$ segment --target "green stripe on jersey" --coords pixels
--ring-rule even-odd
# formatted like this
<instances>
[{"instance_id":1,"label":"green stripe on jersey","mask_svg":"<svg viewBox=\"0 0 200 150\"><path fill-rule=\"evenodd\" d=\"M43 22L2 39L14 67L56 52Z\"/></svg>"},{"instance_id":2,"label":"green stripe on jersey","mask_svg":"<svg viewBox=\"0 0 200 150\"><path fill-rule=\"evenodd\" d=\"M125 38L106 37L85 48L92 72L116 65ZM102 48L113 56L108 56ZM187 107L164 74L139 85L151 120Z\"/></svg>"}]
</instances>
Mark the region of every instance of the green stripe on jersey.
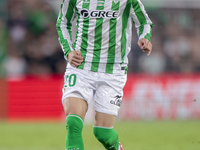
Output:
<instances>
[{"instance_id":1,"label":"green stripe on jersey","mask_svg":"<svg viewBox=\"0 0 200 150\"><path fill-rule=\"evenodd\" d=\"M76 0L70 0L68 6L67 12L65 16L67 20L67 29L69 33L70 37L71 41L72 39L72 30L71 29L72 25L71 21L74 13L74 7L76 3Z\"/></svg>"},{"instance_id":2,"label":"green stripe on jersey","mask_svg":"<svg viewBox=\"0 0 200 150\"><path fill-rule=\"evenodd\" d=\"M111 18L113 19L110 19L109 37L109 43L108 54L108 58L111 58L107 60L106 69L106 73L113 73L113 68L115 61L115 54L116 38L116 29L117 19L115 18ZM120 2L116 3L113 0L112 2L112 6L111 10L119 10L119 8Z\"/></svg>"},{"instance_id":3,"label":"green stripe on jersey","mask_svg":"<svg viewBox=\"0 0 200 150\"><path fill-rule=\"evenodd\" d=\"M133 2L135 3L132 3L134 11L140 23L139 34L139 36L143 33L144 29L144 25L147 24L147 21L140 6L139 2L136 0Z\"/></svg>"},{"instance_id":4,"label":"green stripe on jersey","mask_svg":"<svg viewBox=\"0 0 200 150\"><path fill-rule=\"evenodd\" d=\"M80 50L84 59L86 58L88 43L87 44L88 40L88 36L89 22L89 16L88 18L84 18L83 23L82 38L81 36L82 40L81 44L81 48ZM82 8L85 9L89 10L90 3L89 2L91 0L87 0L88 2L88 3L84 3L83 1ZM83 69L85 64L85 60L84 60L81 65L76 68ZM77 20L78 25L79 25L80 13Z\"/></svg>"},{"instance_id":5,"label":"green stripe on jersey","mask_svg":"<svg viewBox=\"0 0 200 150\"><path fill-rule=\"evenodd\" d=\"M76 31L75 40L73 44L74 49L76 46L76 44L78 36L78 30ZM76 25L76 29L80 28L79 27L79 23L80 15L79 15L76 21L77 22ZM76 49L75 48L75 50L76 50Z\"/></svg>"},{"instance_id":6,"label":"green stripe on jersey","mask_svg":"<svg viewBox=\"0 0 200 150\"><path fill-rule=\"evenodd\" d=\"M121 64L125 63L124 62L124 59L126 51L126 41L127 41L126 37L126 33L128 21L129 16L130 12L131 5L127 4L124 10L122 17L122 31L121 46L121 60L122 60Z\"/></svg>"},{"instance_id":7,"label":"green stripe on jersey","mask_svg":"<svg viewBox=\"0 0 200 150\"><path fill-rule=\"evenodd\" d=\"M57 22L56 26L59 38L60 43L63 45L64 55L66 56L67 53L67 56L70 51L71 51L68 43L67 39L64 39L61 28L60 27L63 15L62 13L63 3L61 5L60 11L60 15ZM64 0L63 1L64 3Z\"/></svg>"},{"instance_id":8,"label":"green stripe on jersey","mask_svg":"<svg viewBox=\"0 0 200 150\"><path fill-rule=\"evenodd\" d=\"M97 73L98 69L100 60L101 49L102 37L102 30L103 18L96 18L95 34L94 45L93 58L92 62L91 71L96 71ZM102 10L104 9L104 5L97 5L96 11L97 10ZM101 0L103 1L105 0Z\"/></svg>"}]
</instances>

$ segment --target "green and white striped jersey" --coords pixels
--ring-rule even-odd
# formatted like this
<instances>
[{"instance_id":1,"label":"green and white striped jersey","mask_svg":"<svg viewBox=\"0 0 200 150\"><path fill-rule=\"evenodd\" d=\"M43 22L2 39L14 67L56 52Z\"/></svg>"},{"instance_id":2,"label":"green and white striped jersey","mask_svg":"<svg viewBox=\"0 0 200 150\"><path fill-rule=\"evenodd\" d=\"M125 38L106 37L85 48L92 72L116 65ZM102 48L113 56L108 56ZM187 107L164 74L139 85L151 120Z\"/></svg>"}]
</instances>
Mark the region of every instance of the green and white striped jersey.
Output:
<instances>
[{"instance_id":1,"label":"green and white striped jersey","mask_svg":"<svg viewBox=\"0 0 200 150\"><path fill-rule=\"evenodd\" d=\"M84 59L83 63L76 68L89 70L97 72L114 73L119 73L119 71L123 71L125 73L127 69L128 60L127 56L131 48L132 28L132 22L134 23L138 33L139 39L144 38L148 39L150 41L151 34L151 30L153 25L146 12L143 5L140 0L63 0L60 11L56 26L58 31L59 39L62 48L66 57L69 52L76 50L81 52ZM72 44L72 33L71 29L74 18L77 18L76 26L77 28L75 41Z\"/></svg>"}]
</instances>

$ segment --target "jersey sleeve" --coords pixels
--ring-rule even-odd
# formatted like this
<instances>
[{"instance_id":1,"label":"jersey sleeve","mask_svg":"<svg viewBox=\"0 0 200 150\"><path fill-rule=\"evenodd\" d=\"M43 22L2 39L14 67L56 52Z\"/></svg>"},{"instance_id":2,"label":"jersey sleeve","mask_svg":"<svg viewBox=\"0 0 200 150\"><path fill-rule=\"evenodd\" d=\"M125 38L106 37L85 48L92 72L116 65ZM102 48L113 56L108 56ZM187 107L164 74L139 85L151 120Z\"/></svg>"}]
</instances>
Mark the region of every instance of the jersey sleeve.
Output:
<instances>
[{"instance_id":1,"label":"jersey sleeve","mask_svg":"<svg viewBox=\"0 0 200 150\"><path fill-rule=\"evenodd\" d=\"M59 39L58 39L61 45L62 49L64 53L65 58L67 59L67 54L68 56L69 52L74 51L72 44L72 21L74 20L75 16L75 6L76 0L63 0L61 4L61 5L58 18L57 20L56 27L58 34Z\"/></svg>"},{"instance_id":2,"label":"jersey sleeve","mask_svg":"<svg viewBox=\"0 0 200 150\"><path fill-rule=\"evenodd\" d=\"M130 11L132 19L135 25L135 27L137 31L138 37L139 35L139 40L143 38L148 39L150 41L151 41L150 39L152 35L151 33L152 31L153 24L149 17L148 16L144 7L140 0L132 0L131 11Z\"/></svg>"}]
</instances>

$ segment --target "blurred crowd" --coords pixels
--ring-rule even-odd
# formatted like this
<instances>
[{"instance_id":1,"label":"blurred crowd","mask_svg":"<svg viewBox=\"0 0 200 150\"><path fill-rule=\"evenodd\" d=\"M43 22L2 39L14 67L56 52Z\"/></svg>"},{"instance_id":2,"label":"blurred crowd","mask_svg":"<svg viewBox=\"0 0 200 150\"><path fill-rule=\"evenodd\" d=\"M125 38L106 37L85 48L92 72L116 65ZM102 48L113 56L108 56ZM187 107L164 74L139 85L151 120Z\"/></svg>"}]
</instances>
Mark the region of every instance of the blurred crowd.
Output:
<instances>
[{"instance_id":1,"label":"blurred crowd","mask_svg":"<svg viewBox=\"0 0 200 150\"><path fill-rule=\"evenodd\" d=\"M52 8L47 2L40 0L9 0L7 3L8 14L6 23L8 30L8 42L7 40L8 45L6 66L8 76L13 74L17 75L26 74L39 74L60 73L64 72L66 62L63 57L63 53L60 47L58 40L57 32L55 27L55 23L57 18L57 15Z\"/></svg>"},{"instance_id":2,"label":"blurred crowd","mask_svg":"<svg viewBox=\"0 0 200 150\"><path fill-rule=\"evenodd\" d=\"M4 24L8 29L7 40L7 56L5 65L6 65L7 74L10 75L37 74L46 74L51 73L59 74L65 72L66 63L60 46L58 41L58 37L55 25L56 21L58 15L46 1L38 0L7 0L7 17L5 18L0 17L0 31ZM200 9L187 9L165 8L161 9L158 8L154 9L146 9L149 15L154 24L152 36L153 52L149 57L141 51L137 45L137 37L134 27L133 30L133 35L132 50L129 56L129 72L151 73L176 72L182 72L187 73L200 71L200 54L199 50L200 44L200 17L199 19Z\"/></svg>"},{"instance_id":3,"label":"blurred crowd","mask_svg":"<svg viewBox=\"0 0 200 150\"><path fill-rule=\"evenodd\" d=\"M200 54L199 50L200 44L200 19L199 15L200 13L200 9L192 9L170 8L156 8L158 9L149 10L147 11L150 17L154 24L152 32L152 36L151 40L153 45L153 51L149 57L143 54L136 44L137 44L137 35L133 38L132 49L131 53L129 56L130 64L129 68L131 72L144 72L155 73L172 72L191 73L200 71Z\"/></svg>"}]
</instances>

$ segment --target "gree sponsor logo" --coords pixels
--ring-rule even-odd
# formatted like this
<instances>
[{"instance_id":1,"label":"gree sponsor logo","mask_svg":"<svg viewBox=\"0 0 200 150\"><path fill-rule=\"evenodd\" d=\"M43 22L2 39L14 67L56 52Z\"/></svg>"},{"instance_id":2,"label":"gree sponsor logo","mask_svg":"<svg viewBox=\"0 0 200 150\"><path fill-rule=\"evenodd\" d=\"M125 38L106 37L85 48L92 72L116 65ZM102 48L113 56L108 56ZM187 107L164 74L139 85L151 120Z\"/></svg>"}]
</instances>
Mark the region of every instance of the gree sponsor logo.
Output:
<instances>
[{"instance_id":1,"label":"gree sponsor logo","mask_svg":"<svg viewBox=\"0 0 200 150\"><path fill-rule=\"evenodd\" d=\"M91 17L92 18L117 18L119 14L119 12L117 11L111 11L97 10L88 11L87 9L82 9L81 11L81 15L85 18Z\"/></svg>"}]
</instances>

